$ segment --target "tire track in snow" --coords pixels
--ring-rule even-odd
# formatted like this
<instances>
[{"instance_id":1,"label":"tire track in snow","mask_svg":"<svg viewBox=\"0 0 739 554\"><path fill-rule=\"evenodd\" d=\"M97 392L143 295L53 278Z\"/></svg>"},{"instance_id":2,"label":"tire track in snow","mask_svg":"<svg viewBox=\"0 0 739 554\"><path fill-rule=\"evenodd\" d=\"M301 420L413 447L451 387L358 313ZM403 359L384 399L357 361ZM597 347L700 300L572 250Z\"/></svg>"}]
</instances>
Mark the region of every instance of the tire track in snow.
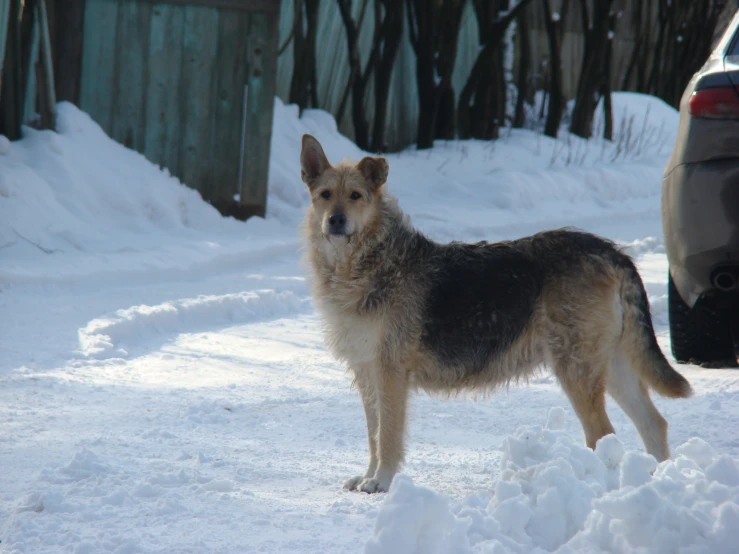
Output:
<instances>
[{"instance_id":1,"label":"tire track in snow","mask_svg":"<svg viewBox=\"0 0 739 554\"><path fill-rule=\"evenodd\" d=\"M260 290L220 295L202 295L195 298L187 298L151 306L141 305L119 310L109 316L94 319L78 331L80 348L79 353L82 357L95 359L126 358L134 351L153 339L190 331L285 316L291 314L308 312L311 308L310 300L291 291Z\"/></svg>"}]
</instances>

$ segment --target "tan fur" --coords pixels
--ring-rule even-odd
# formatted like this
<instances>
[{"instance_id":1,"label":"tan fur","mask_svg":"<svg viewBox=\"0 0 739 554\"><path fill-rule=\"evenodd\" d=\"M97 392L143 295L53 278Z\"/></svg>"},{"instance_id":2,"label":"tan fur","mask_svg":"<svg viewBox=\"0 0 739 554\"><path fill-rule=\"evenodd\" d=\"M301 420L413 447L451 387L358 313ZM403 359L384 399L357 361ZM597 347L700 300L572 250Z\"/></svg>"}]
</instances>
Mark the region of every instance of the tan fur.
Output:
<instances>
[{"instance_id":1,"label":"tan fur","mask_svg":"<svg viewBox=\"0 0 739 554\"><path fill-rule=\"evenodd\" d=\"M312 200L305 222L308 264L312 271L314 299L324 322L327 345L336 358L347 363L362 398L367 421L370 460L365 474L346 481L345 487L370 492L385 491L402 462L408 393L413 387L447 395L462 391L488 391L531 376L538 368L550 364L582 423L587 445L593 449L600 438L614 431L605 410L605 394L607 390L635 423L648 451L661 461L669 457L666 423L650 400L647 385L668 396L688 396L691 388L657 363L647 348L632 305L624 301L624 293L634 294L632 279L621 269L597 257L585 261L562 278L547 282L527 325L508 348L480 371L470 372L463 367L444 366L421 342L424 291L401 280L384 291L391 296L378 309L368 309L376 285L360 265L361 257L388 235L389 215L400 213L394 201L386 197L382 186L387 176L387 162L380 158L364 158L357 166L346 162L332 168L315 138L305 135L301 157L302 177L309 187ZM337 208L347 215L347 236L328 236L326 220ZM351 192L361 193L361 199L351 199ZM320 195L328 190L329 199Z\"/></svg>"}]
</instances>

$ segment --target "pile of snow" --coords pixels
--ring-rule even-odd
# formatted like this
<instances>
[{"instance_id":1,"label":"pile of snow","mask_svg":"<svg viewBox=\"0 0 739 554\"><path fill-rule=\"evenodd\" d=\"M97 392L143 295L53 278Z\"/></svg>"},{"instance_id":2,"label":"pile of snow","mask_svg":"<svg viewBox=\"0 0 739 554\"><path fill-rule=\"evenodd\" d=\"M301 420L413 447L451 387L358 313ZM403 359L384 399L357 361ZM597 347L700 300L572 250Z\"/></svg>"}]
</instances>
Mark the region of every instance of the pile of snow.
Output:
<instances>
[{"instance_id":1,"label":"pile of snow","mask_svg":"<svg viewBox=\"0 0 739 554\"><path fill-rule=\"evenodd\" d=\"M305 110L301 118L295 105L285 105L276 98L271 151L267 220L253 218L245 223L223 217L197 193L140 154L112 141L91 118L67 102L58 104L57 132L24 129L24 139L11 143L4 139L0 152L0 246L5 260L0 271L0 285L74 281L102 274L109 280L127 280L136 272L192 271L215 264L231 266L255 250L285 246L298 247L298 227L309 197L299 175L299 156L302 133L316 135L332 163L367 155L339 133L333 116L321 110ZM677 113L656 98L626 93L614 94L615 111L630 109L628 116L639 124L627 146L622 139L609 143L577 139L564 132L555 140L529 130L506 130L499 141L438 141L433 149L390 154L389 188L422 229L441 241L468 235L473 239L515 235L523 213L549 227L571 223L574 213L580 219L609 217L608 206L626 201L637 218L659 193L659 178L676 130ZM450 216L441 220L432 211L441 197ZM449 219L460 222L460 226L449 228Z\"/></svg>"},{"instance_id":2,"label":"pile of snow","mask_svg":"<svg viewBox=\"0 0 739 554\"><path fill-rule=\"evenodd\" d=\"M253 220L246 225L231 218L224 218L195 191L149 161L142 155L115 142L87 115L71 104L64 102L57 105L57 132L24 129L24 138L0 148L0 241L4 262L0 271L0 286L31 282L78 281L96 274L104 274L110 279L123 279L131 273L189 269L211 263L221 258L229 262L255 249L254 242L247 239L261 234L264 238L257 245L263 247L296 242L296 233L273 221Z\"/></svg>"},{"instance_id":3,"label":"pile of snow","mask_svg":"<svg viewBox=\"0 0 739 554\"><path fill-rule=\"evenodd\" d=\"M557 140L527 129L506 129L498 141L436 141L434 148L421 151L411 147L400 153L386 155L390 168L387 186L419 228L440 241L465 237L470 240L510 238L530 231L521 226L522 219L537 221L541 228L569 225L576 220L584 228L611 218L614 205L626 205L637 223L636 233L627 240L640 239L638 222L646 216L657 218L662 172L677 132L678 112L658 98L634 93L614 93L614 110L623 121L632 122L622 130L618 122L613 143L597 139L588 141L568 134L564 128ZM296 179L302 133L310 133L318 139L332 164L347 159L357 160L366 154L339 133L334 118L322 110L305 110L299 120L297 107L276 101L270 180L272 213L289 222L293 210L304 207L307 201L303 183ZM440 201L444 206L444 218L434 212Z\"/></svg>"},{"instance_id":4,"label":"pile of snow","mask_svg":"<svg viewBox=\"0 0 739 554\"><path fill-rule=\"evenodd\" d=\"M652 156L668 155L672 149L679 125L679 119L674 108L662 100L652 96L634 92L620 92L612 94L613 138L619 156L625 159L646 158ZM604 121L603 100L601 99L594 115L593 127L595 137L600 137L603 131ZM570 108L575 107L571 101Z\"/></svg>"},{"instance_id":5,"label":"pile of snow","mask_svg":"<svg viewBox=\"0 0 739 554\"><path fill-rule=\"evenodd\" d=\"M366 545L366 554L459 554L481 552L498 554L600 552L625 554L637 550L645 552L680 552L719 554L736 552L739 523L739 469L735 461L726 455L719 455L704 441L695 437L677 448L674 459L658 464L652 456L639 451L627 451L615 434L604 437L593 452L562 430L564 409L553 408L546 428L536 427L523 428L503 441L502 471L492 494L480 493L457 503L425 487L416 485L407 475L398 475L393 482L386 501L378 515L374 536Z\"/></svg>"}]
</instances>

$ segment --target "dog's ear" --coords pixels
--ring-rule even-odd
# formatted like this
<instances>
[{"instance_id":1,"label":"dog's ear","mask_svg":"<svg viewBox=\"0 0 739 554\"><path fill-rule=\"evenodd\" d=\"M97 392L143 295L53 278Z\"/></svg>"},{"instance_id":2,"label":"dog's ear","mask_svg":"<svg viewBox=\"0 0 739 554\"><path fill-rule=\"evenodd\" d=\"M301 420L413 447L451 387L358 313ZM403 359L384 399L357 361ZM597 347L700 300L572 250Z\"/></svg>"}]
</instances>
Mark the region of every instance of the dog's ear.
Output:
<instances>
[{"instance_id":1,"label":"dog's ear","mask_svg":"<svg viewBox=\"0 0 739 554\"><path fill-rule=\"evenodd\" d=\"M305 133L302 137L302 148L300 157L301 169L301 179L310 187L314 184L315 180L323 174L331 166L325 155L321 145L314 137Z\"/></svg>"},{"instance_id":2,"label":"dog's ear","mask_svg":"<svg viewBox=\"0 0 739 554\"><path fill-rule=\"evenodd\" d=\"M389 165L386 159L381 157L365 157L358 163L356 167L362 174L367 182L374 190L378 189L386 182L389 170Z\"/></svg>"}]
</instances>

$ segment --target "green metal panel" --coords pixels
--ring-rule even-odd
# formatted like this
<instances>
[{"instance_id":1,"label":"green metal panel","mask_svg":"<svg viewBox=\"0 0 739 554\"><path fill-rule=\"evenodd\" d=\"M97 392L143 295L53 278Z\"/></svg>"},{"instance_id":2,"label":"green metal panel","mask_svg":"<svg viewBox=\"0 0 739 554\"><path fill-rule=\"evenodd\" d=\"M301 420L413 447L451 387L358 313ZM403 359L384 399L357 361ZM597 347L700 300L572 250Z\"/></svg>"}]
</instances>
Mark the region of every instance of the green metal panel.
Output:
<instances>
[{"instance_id":1,"label":"green metal panel","mask_svg":"<svg viewBox=\"0 0 739 554\"><path fill-rule=\"evenodd\" d=\"M112 89L114 80L117 36L117 23L120 0L87 0L84 21L82 76L80 95L80 105L107 133L111 133L112 109Z\"/></svg>"},{"instance_id":2,"label":"green metal panel","mask_svg":"<svg viewBox=\"0 0 739 554\"><path fill-rule=\"evenodd\" d=\"M144 150L146 108L145 104L147 92L148 77L149 34L152 4L126 0L122 0L118 13L116 60L113 81L111 137L129 147L140 151Z\"/></svg>"},{"instance_id":3,"label":"green metal panel","mask_svg":"<svg viewBox=\"0 0 739 554\"><path fill-rule=\"evenodd\" d=\"M184 27L184 8L163 3L152 6L149 44L148 75L148 84L146 102L146 127L144 153L147 158L177 174L179 165L180 121L180 111L182 92L181 80L182 50Z\"/></svg>"},{"instance_id":4,"label":"green metal panel","mask_svg":"<svg viewBox=\"0 0 739 554\"><path fill-rule=\"evenodd\" d=\"M252 13L249 28L248 48L247 107L245 115L245 129L243 149L243 168L241 176L240 203L243 210L263 217L265 215L267 192L266 184L268 177L274 96L275 92L277 63L277 39L279 20L279 12L265 13Z\"/></svg>"},{"instance_id":5,"label":"green metal panel","mask_svg":"<svg viewBox=\"0 0 739 554\"><path fill-rule=\"evenodd\" d=\"M182 87L184 94L181 116L184 124L182 131L182 146L179 163L179 176L186 183L198 183L198 187L205 197L213 201L221 200L214 195L213 183L210 178L211 166L211 134L213 130L214 71L216 64L218 17L217 10L201 6L185 6L184 36L182 62Z\"/></svg>"}]
</instances>

